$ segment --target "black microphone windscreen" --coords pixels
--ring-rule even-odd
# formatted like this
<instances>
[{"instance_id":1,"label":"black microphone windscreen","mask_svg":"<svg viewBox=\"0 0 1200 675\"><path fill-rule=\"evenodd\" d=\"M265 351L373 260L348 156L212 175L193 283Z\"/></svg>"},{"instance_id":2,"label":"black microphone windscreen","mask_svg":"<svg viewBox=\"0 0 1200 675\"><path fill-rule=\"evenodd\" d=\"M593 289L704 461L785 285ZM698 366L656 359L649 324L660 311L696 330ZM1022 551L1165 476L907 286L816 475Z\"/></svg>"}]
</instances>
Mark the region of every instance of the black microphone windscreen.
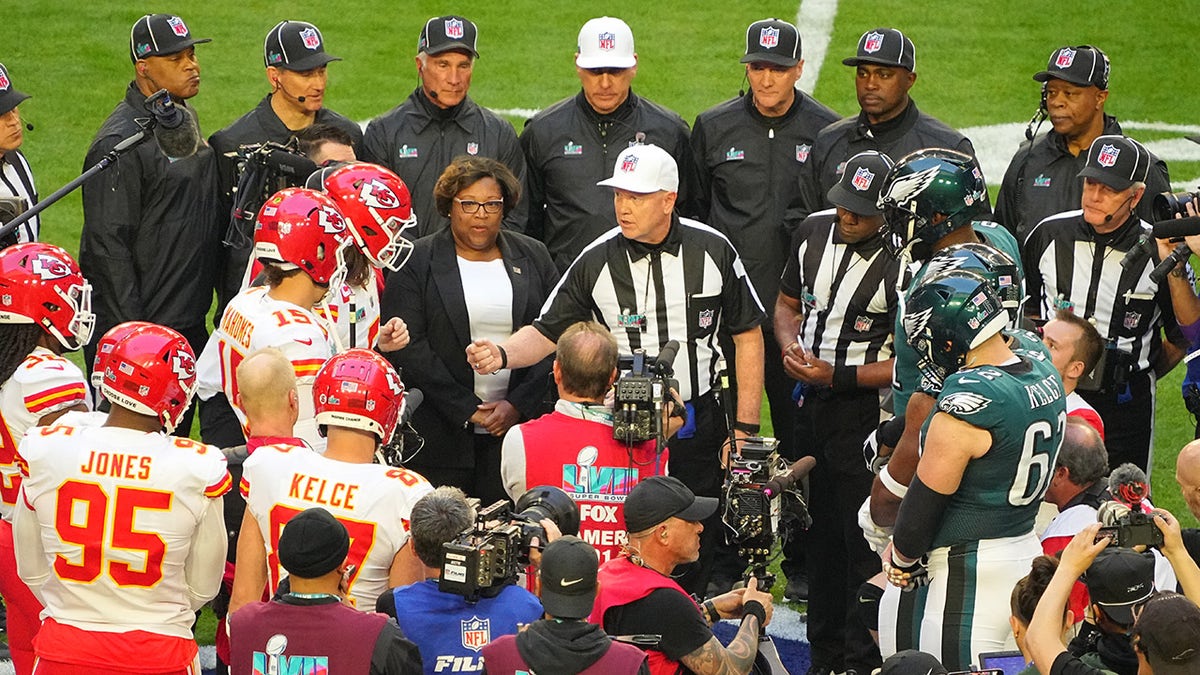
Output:
<instances>
[{"instance_id":1,"label":"black microphone windscreen","mask_svg":"<svg viewBox=\"0 0 1200 675\"><path fill-rule=\"evenodd\" d=\"M418 389L410 389L406 391L404 398L404 409L401 416L401 422L403 423L408 421L423 402L424 396L422 391Z\"/></svg>"},{"instance_id":2,"label":"black microphone windscreen","mask_svg":"<svg viewBox=\"0 0 1200 675\"><path fill-rule=\"evenodd\" d=\"M1187 217L1156 222L1152 225L1154 238L1178 238L1200 234L1200 217L1195 216Z\"/></svg>"},{"instance_id":3,"label":"black microphone windscreen","mask_svg":"<svg viewBox=\"0 0 1200 675\"><path fill-rule=\"evenodd\" d=\"M677 355L680 346L678 340L670 340L662 348L655 361L656 369L662 372L670 372L673 368L673 363Z\"/></svg>"},{"instance_id":4,"label":"black microphone windscreen","mask_svg":"<svg viewBox=\"0 0 1200 675\"><path fill-rule=\"evenodd\" d=\"M168 116L173 118L170 125L160 118L160 122L154 126L153 133L156 143L166 156L173 159L180 159L189 157L197 152L202 142L195 114L190 108L175 107L173 111L179 115L176 119L173 114Z\"/></svg>"}]
</instances>

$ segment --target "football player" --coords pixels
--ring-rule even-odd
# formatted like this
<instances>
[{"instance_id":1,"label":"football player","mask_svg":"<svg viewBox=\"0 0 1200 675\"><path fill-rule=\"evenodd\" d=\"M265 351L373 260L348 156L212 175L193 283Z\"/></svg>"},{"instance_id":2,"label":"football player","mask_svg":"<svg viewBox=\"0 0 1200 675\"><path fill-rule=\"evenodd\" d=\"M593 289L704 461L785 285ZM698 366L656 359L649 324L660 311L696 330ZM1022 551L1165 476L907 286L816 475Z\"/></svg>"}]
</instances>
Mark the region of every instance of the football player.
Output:
<instances>
[{"instance_id":1,"label":"football player","mask_svg":"<svg viewBox=\"0 0 1200 675\"><path fill-rule=\"evenodd\" d=\"M919 356L919 369L939 390L933 414L921 425L921 458L899 510L892 545L884 552L884 568L891 583L881 603L880 644L884 657L909 647L932 653L949 669L960 670L978 662L979 653L1014 648L1005 598L1042 549L1032 528L1063 438L1066 414L1065 398L1057 371L1043 351L1009 349L1002 332L1008 320L1001 297L983 276L971 271L951 270L926 277L911 291L904 318L908 342Z\"/></svg>"},{"instance_id":2,"label":"football player","mask_svg":"<svg viewBox=\"0 0 1200 675\"><path fill-rule=\"evenodd\" d=\"M215 595L220 584L226 549L221 496L232 487L224 456L217 448L170 435L188 408L196 385L194 354L185 338L170 328L146 324L131 331L106 355L100 389L112 405L104 426L75 426L59 421L52 426L30 429L20 442L18 460L23 479L13 524L19 574L45 606L44 620L35 643L38 673L110 672L127 670L132 663L149 673L199 672L198 649L191 630L196 611Z\"/></svg>"},{"instance_id":3,"label":"football player","mask_svg":"<svg viewBox=\"0 0 1200 675\"><path fill-rule=\"evenodd\" d=\"M229 613L247 603L259 600L268 581L272 594L278 587L283 573L275 552L282 529L290 518L313 505L323 507L345 525L350 534L348 595L355 607L372 612L377 598L390 587L421 581L424 570L408 544L411 506L433 488L421 475L401 469L372 463L380 444L390 439L402 413L404 388L394 368L376 352L354 348L330 359L317 375L312 390L317 425L329 440L323 456L306 447L282 444L261 446L245 461L240 489L248 504L237 546L238 563Z\"/></svg>"},{"instance_id":4,"label":"football player","mask_svg":"<svg viewBox=\"0 0 1200 675\"><path fill-rule=\"evenodd\" d=\"M9 646L17 673L30 673L33 666L33 637L39 628L42 606L16 574L11 522L22 478L16 462L17 444L29 427L49 425L70 410L89 410L88 392L81 370L60 354L78 349L90 339L95 319L90 310L90 289L75 260L61 248L44 243L27 243L0 250L0 517L0 592L7 605Z\"/></svg>"},{"instance_id":5,"label":"football player","mask_svg":"<svg viewBox=\"0 0 1200 675\"><path fill-rule=\"evenodd\" d=\"M294 432L317 449L324 448L324 439L317 434L310 394L315 374L334 351L325 322L314 314L313 307L333 288L341 288L345 275L343 248L348 238L344 218L334 202L323 193L301 188L289 188L276 193L262 206L255 228L255 256L264 263L265 286L246 288L227 305L217 330L213 332L198 362L199 394L205 400L222 391L231 402L237 400L236 366L250 353L264 347L275 347L286 355L295 367L301 410ZM244 412L234 409L244 429ZM209 428L201 429L209 438Z\"/></svg>"}]
</instances>

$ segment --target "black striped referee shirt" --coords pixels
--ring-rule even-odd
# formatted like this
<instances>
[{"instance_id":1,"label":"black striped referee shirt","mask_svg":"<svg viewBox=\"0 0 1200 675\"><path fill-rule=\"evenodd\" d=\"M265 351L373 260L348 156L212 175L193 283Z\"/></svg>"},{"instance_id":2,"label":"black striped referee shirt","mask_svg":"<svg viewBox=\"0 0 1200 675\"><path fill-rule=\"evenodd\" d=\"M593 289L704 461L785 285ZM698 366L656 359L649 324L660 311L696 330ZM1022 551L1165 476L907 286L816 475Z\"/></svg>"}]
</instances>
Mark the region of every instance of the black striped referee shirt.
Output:
<instances>
[{"instance_id":1,"label":"black striped referee shirt","mask_svg":"<svg viewBox=\"0 0 1200 675\"><path fill-rule=\"evenodd\" d=\"M560 279L533 325L553 342L573 323L592 318L606 326L615 336L622 355L643 348L652 357L671 339L678 340L681 346L673 367L685 402L707 394L716 380L721 353L717 338L719 330L735 334L758 328L766 316L737 253L726 237L707 225L673 215L671 227L665 241L653 246L627 239L616 227L596 239L584 249Z\"/></svg>"},{"instance_id":2,"label":"black striped referee shirt","mask_svg":"<svg viewBox=\"0 0 1200 675\"><path fill-rule=\"evenodd\" d=\"M1037 306L1037 317L1050 320L1058 308L1070 309L1079 316L1095 320L1097 330L1106 341L1116 340L1118 347L1132 354L1135 360L1134 371L1139 372L1149 369L1157 360L1162 347L1159 328L1165 329L1169 338L1179 334L1173 311L1167 284L1158 285L1148 277L1159 260L1150 225L1134 216L1117 229L1109 234L1098 234L1083 218L1081 209L1054 215L1041 221L1028 235L1022 251L1030 306ZM1122 265L1129 251L1138 245L1143 234L1147 238L1144 252L1130 264Z\"/></svg>"},{"instance_id":3,"label":"black striped referee shirt","mask_svg":"<svg viewBox=\"0 0 1200 675\"><path fill-rule=\"evenodd\" d=\"M801 223L793 237L791 252L781 278L780 289L783 294L799 300L803 309L803 320L799 340L819 358L835 365L863 365L887 360L893 356L893 326L897 309L897 278L901 268L899 261L883 251L879 235L848 245L839 236L836 226L836 210L830 209L813 213Z\"/></svg>"},{"instance_id":4,"label":"black striped referee shirt","mask_svg":"<svg viewBox=\"0 0 1200 675\"><path fill-rule=\"evenodd\" d=\"M0 197L17 197L25 200L26 210L36 204L38 199L32 172L26 159L19 150L13 150L0 155ZM18 228L17 236L20 243L37 241L40 224L40 216L36 216Z\"/></svg>"}]
</instances>

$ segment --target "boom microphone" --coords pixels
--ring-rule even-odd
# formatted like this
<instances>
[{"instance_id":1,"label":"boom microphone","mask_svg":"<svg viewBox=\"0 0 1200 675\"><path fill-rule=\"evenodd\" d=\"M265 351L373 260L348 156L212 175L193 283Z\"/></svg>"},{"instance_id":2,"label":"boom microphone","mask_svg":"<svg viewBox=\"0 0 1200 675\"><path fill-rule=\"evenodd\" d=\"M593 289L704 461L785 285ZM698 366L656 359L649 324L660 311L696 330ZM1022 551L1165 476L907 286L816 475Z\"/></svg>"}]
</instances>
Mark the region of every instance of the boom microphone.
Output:
<instances>
[{"instance_id":1,"label":"boom microphone","mask_svg":"<svg viewBox=\"0 0 1200 675\"><path fill-rule=\"evenodd\" d=\"M417 409L423 402L424 396L422 391L418 389L410 389L405 391L404 400L404 408L400 417L399 425L402 426L408 423Z\"/></svg>"},{"instance_id":2,"label":"boom microphone","mask_svg":"<svg viewBox=\"0 0 1200 675\"><path fill-rule=\"evenodd\" d=\"M780 494L790 489L810 472L815 467L816 461L812 456L806 456L793 463L786 472L772 478L763 485L763 493L769 498Z\"/></svg>"},{"instance_id":3,"label":"boom microphone","mask_svg":"<svg viewBox=\"0 0 1200 675\"><path fill-rule=\"evenodd\" d=\"M1132 463L1124 463L1112 471L1108 479L1109 490L1114 499L1136 509L1142 500L1147 496L1149 491L1146 473L1136 465Z\"/></svg>"},{"instance_id":4,"label":"boom microphone","mask_svg":"<svg viewBox=\"0 0 1200 675\"><path fill-rule=\"evenodd\" d=\"M154 126L153 135L161 151L168 157L174 159L186 158L196 153L201 143L199 128L193 113L190 109L178 107L165 89L161 89L145 100L144 106L154 117L157 122Z\"/></svg>"},{"instance_id":5,"label":"boom microphone","mask_svg":"<svg viewBox=\"0 0 1200 675\"><path fill-rule=\"evenodd\" d=\"M1177 239L1189 236L1200 234L1200 217L1194 216L1167 220L1153 223L1153 235L1156 238L1171 239Z\"/></svg>"},{"instance_id":6,"label":"boom microphone","mask_svg":"<svg viewBox=\"0 0 1200 675\"><path fill-rule=\"evenodd\" d=\"M663 346L655 360L654 365L654 370L660 374L671 376L673 373L673 363L677 355L680 346L678 340L670 340Z\"/></svg>"}]
</instances>

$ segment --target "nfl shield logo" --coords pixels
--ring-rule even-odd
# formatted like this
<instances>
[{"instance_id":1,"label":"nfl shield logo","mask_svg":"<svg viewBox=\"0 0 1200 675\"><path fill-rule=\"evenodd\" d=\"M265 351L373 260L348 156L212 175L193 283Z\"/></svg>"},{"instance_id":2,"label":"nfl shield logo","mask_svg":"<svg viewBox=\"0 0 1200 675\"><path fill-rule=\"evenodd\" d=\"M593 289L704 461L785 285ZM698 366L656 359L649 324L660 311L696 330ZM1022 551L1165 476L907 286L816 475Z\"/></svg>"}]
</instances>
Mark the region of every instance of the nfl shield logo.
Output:
<instances>
[{"instance_id":1,"label":"nfl shield logo","mask_svg":"<svg viewBox=\"0 0 1200 675\"><path fill-rule=\"evenodd\" d=\"M864 42L863 50L868 53L873 53L879 51L883 44L884 37L881 33L875 32L871 32L867 36Z\"/></svg>"},{"instance_id":2,"label":"nfl shield logo","mask_svg":"<svg viewBox=\"0 0 1200 675\"><path fill-rule=\"evenodd\" d=\"M5 72L0 71L0 90L6 90L10 87L10 82Z\"/></svg>"},{"instance_id":3,"label":"nfl shield logo","mask_svg":"<svg viewBox=\"0 0 1200 675\"><path fill-rule=\"evenodd\" d=\"M808 160L811 149L811 144L802 144L796 146L796 161L803 163Z\"/></svg>"},{"instance_id":4,"label":"nfl shield logo","mask_svg":"<svg viewBox=\"0 0 1200 675\"><path fill-rule=\"evenodd\" d=\"M632 154L625 157L622 162L620 169L623 173L629 173L634 171L638 162L638 157Z\"/></svg>"},{"instance_id":5,"label":"nfl shield logo","mask_svg":"<svg viewBox=\"0 0 1200 675\"><path fill-rule=\"evenodd\" d=\"M463 37L464 31L464 25L462 21L458 19L451 19L444 22L445 33L448 38L458 39Z\"/></svg>"},{"instance_id":6,"label":"nfl shield logo","mask_svg":"<svg viewBox=\"0 0 1200 675\"><path fill-rule=\"evenodd\" d=\"M311 50L316 50L320 45L320 40L319 36L314 28L306 28L299 33L305 47Z\"/></svg>"},{"instance_id":7,"label":"nfl shield logo","mask_svg":"<svg viewBox=\"0 0 1200 675\"><path fill-rule=\"evenodd\" d=\"M852 180L852 184L858 191L865 191L869 189L875 175L865 167L861 167L856 170L855 175Z\"/></svg>"},{"instance_id":8,"label":"nfl shield logo","mask_svg":"<svg viewBox=\"0 0 1200 675\"><path fill-rule=\"evenodd\" d=\"M864 332L870 329L873 323L872 319L868 317L859 315L856 319L854 325L854 330L858 332Z\"/></svg>"},{"instance_id":9,"label":"nfl shield logo","mask_svg":"<svg viewBox=\"0 0 1200 675\"><path fill-rule=\"evenodd\" d=\"M1077 51L1065 47L1059 54L1055 62L1055 66L1061 69L1065 69L1071 67Z\"/></svg>"},{"instance_id":10,"label":"nfl shield logo","mask_svg":"<svg viewBox=\"0 0 1200 675\"><path fill-rule=\"evenodd\" d=\"M771 27L765 27L761 29L759 43L763 48L771 48L778 45L779 29Z\"/></svg>"},{"instance_id":11,"label":"nfl shield logo","mask_svg":"<svg viewBox=\"0 0 1200 675\"><path fill-rule=\"evenodd\" d=\"M698 326L702 329L706 329L712 326L714 318L714 310L703 310L699 312L698 321Z\"/></svg>"},{"instance_id":12,"label":"nfl shield logo","mask_svg":"<svg viewBox=\"0 0 1200 675\"><path fill-rule=\"evenodd\" d=\"M1126 312L1123 322L1124 329L1131 329L1136 328L1139 323L1140 323L1141 317L1140 313L1134 312Z\"/></svg>"},{"instance_id":13,"label":"nfl shield logo","mask_svg":"<svg viewBox=\"0 0 1200 675\"><path fill-rule=\"evenodd\" d=\"M188 30L183 20L178 17L173 16L168 18L168 24L176 35L182 37L188 37Z\"/></svg>"},{"instance_id":14,"label":"nfl shield logo","mask_svg":"<svg viewBox=\"0 0 1200 675\"><path fill-rule=\"evenodd\" d=\"M8 294L4 294L6 295L0 296L0 304L6 305L11 305L13 302L13 296Z\"/></svg>"},{"instance_id":15,"label":"nfl shield logo","mask_svg":"<svg viewBox=\"0 0 1200 675\"><path fill-rule=\"evenodd\" d=\"M1097 157L1097 161L1101 166L1108 167L1112 167L1116 162L1120 152L1120 150L1109 144L1102 145L1102 147Z\"/></svg>"},{"instance_id":16,"label":"nfl shield logo","mask_svg":"<svg viewBox=\"0 0 1200 675\"><path fill-rule=\"evenodd\" d=\"M470 155L477 155L479 150L479 144L476 142L468 142L466 146L466 152Z\"/></svg>"},{"instance_id":17,"label":"nfl shield logo","mask_svg":"<svg viewBox=\"0 0 1200 675\"><path fill-rule=\"evenodd\" d=\"M616 43L615 34L610 32L605 32L598 35L598 46L600 50L606 51L610 51L616 48Z\"/></svg>"},{"instance_id":18,"label":"nfl shield logo","mask_svg":"<svg viewBox=\"0 0 1200 675\"><path fill-rule=\"evenodd\" d=\"M481 651L482 647L490 641L490 619L481 619L474 615L472 618L460 621L461 627L461 643L463 647L471 650L477 652Z\"/></svg>"}]
</instances>

